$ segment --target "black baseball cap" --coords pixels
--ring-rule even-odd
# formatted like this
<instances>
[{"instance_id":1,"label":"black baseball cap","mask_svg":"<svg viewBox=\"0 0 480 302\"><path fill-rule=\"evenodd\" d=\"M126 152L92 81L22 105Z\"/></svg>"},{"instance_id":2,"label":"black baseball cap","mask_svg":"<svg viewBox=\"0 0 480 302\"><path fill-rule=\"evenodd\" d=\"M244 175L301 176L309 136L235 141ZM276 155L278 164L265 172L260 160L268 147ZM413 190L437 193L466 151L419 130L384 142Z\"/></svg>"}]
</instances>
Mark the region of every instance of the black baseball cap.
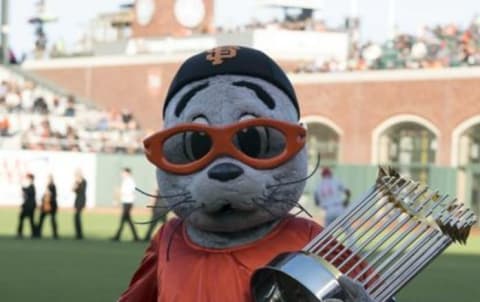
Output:
<instances>
[{"instance_id":1,"label":"black baseball cap","mask_svg":"<svg viewBox=\"0 0 480 302\"><path fill-rule=\"evenodd\" d=\"M223 46L202 52L191 57L182 64L173 79L168 91L164 104L163 115L172 97L183 87L189 83L217 75L245 75L260 78L271 83L286 93L289 98L296 109L298 118L300 116L300 112L294 88L283 70L267 55L261 51L252 48L237 46Z\"/></svg>"}]
</instances>

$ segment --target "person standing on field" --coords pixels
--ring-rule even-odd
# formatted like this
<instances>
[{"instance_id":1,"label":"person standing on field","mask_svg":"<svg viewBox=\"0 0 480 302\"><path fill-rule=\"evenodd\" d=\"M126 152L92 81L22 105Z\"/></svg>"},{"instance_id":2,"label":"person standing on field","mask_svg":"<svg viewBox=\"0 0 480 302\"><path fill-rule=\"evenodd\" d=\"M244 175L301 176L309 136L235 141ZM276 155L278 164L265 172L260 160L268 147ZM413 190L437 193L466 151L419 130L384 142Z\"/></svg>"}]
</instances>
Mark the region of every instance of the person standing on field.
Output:
<instances>
[{"instance_id":1,"label":"person standing on field","mask_svg":"<svg viewBox=\"0 0 480 302\"><path fill-rule=\"evenodd\" d=\"M37 227L37 233L38 237L42 237L42 232L43 224L45 217L49 215L51 220L52 232L54 239L58 239L57 225L56 216L58 206L57 203L57 195L56 186L53 179L53 175L49 175L48 180L47 187L43 197L42 196L42 201L40 209L40 218L39 223Z\"/></svg>"},{"instance_id":2,"label":"person standing on field","mask_svg":"<svg viewBox=\"0 0 480 302\"><path fill-rule=\"evenodd\" d=\"M74 219L75 233L75 238L79 240L83 239L83 234L81 218L81 214L86 205L86 193L87 183L81 171L77 170L75 174L75 182L73 188L75 195L74 207L75 209Z\"/></svg>"},{"instance_id":3,"label":"person standing on field","mask_svg":"<svg viewBox=\"0 0 480 302\"><path fill-rule=\"evenodd\" d=\"M119 241L123 230L124 224L127 223L130 227L135 241L139 240L136 230L131 217L131 212L135 199L135 191L136 185L130 168L123 168L122 175L122 179L120 192L120 196L122 207L122 211L119 228L118 229L115 236L111 239L114 241Z\"/></svg>"},{"instance_id":4,"label":"person standing on field","mask_svg":"<svg viewBox=\"0 0 480 302\"><path fill-rule=\"evenodd\" d=\"M36 206L36 193L34 183L34 175L30 173L25 176L25 181L22 187L23 202L21 208L17 230L17 238L23 238L23 224L25 219L29 220L31 232L31 236L33 239L36 235L36 230L34 221L34 217Z\"/></svg>"}]
</instances>

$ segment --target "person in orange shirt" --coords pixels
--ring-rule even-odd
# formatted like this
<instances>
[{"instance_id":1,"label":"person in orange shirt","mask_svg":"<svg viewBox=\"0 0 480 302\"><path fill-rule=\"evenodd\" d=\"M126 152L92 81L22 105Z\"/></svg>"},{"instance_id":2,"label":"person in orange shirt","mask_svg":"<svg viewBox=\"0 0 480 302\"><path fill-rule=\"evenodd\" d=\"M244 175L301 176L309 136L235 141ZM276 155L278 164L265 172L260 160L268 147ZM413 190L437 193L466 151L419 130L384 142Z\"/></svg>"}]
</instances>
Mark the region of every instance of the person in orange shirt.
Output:
<instances>
[{"instance_id":1,"label":"person in orange shirt","mask_svg":"<svg viewBox=\"0 0 480 302\"><path fill-rule=\"evenodd\" d=\"M260 51L245 47L225 46L197 54L186 61L174 77L164 104L164 130L149 136L144 142L146 156L157 168L157 180L162 197L179 218L171 220L156 233L129 285L118 301L123 302L157 301L168 302L247 302L253 299L250 289L250 279L253 272L283 252L300 250L323 229L314 222L289 214L293 208L300 208L298 201L303 191L307 172L307 158L305 146L306 131L298 122L300 111L293 87L284 73L272 59ZM361 287L347 286L348 302L370 302L369 298ZM351 255L347 252L339 260ZM346 285L354 284L346 278Z\"/></svg>"}]
</instances>

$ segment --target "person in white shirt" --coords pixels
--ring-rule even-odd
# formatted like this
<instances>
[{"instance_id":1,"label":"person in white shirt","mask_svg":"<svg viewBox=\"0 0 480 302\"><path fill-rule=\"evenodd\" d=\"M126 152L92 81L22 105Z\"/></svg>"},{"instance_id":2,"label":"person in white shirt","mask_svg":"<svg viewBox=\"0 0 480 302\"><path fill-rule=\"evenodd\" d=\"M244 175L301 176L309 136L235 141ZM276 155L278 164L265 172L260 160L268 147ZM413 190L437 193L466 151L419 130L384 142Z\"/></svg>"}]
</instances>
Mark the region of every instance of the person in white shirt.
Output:
<instances>
[{"instance_id":1,"label":"person in white shirt","mask_svg":"<svg viewBox=\"0 0 480 302\"><path fill-rule=\"evenodd\" d=\"M350 191L344 187L343 183L333 177L332 172L329 168L324 168L322 171L322 179L314 193L315 204L324 210L326 215L325 220L325 225L327 226L332 223L335 219L343 213L348 203L350 196Z\"/></svg>"},{"instance_id":2,"label":"person in white shirt","mask_svg":"<svg viewBox=\"0 0 480 302\"><path fill-rule=\"evenodd\" d=\"M122 179L120 193L120 197L122 205L122 213L120 221L120 224L115 236L111 239L115 241L119 241L125 222L129 225L133 235L135 241L139 240L134 224L131 217L131 212L135 199L135 191L136 185L131 172L130 168L124 168L122 172Z\"/></svg>"},{"instance_id":3,"label":"person in white shirt","mask_svg":"<svg viewBox=\"0 0 480 302\"><path fill-rule=\"evenodd\" d=\"M5 101L6 107L7 107L9 112L16 112L21 111L22 108L21 103L21 99L18 92L16 91L10 91L12 92L8 92L5 97Z\"/></svg>"}]
</instances>

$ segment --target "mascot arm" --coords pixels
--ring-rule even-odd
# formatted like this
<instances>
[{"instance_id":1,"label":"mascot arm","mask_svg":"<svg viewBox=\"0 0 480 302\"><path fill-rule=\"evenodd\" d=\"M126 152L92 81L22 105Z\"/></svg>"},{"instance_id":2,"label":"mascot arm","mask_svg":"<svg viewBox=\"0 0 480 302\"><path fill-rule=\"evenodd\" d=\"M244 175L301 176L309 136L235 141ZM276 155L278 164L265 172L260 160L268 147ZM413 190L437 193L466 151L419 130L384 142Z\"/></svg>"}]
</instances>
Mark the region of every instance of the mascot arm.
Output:
<instances>
[{"instance_id":1,"label":"mascot arm","mask_svg":"<svg viewBox=\"0 0 480 302\"><path fill-rule=\"evenodd\" d=\"M158 291L157 268L158 259L159 241L163 232L163 226L154 237L146 251L140 266L135 273L131 281L127 290L122 295L117 302L130 302L153 301L157 301Z\"/></svg>"}]
</instances>

